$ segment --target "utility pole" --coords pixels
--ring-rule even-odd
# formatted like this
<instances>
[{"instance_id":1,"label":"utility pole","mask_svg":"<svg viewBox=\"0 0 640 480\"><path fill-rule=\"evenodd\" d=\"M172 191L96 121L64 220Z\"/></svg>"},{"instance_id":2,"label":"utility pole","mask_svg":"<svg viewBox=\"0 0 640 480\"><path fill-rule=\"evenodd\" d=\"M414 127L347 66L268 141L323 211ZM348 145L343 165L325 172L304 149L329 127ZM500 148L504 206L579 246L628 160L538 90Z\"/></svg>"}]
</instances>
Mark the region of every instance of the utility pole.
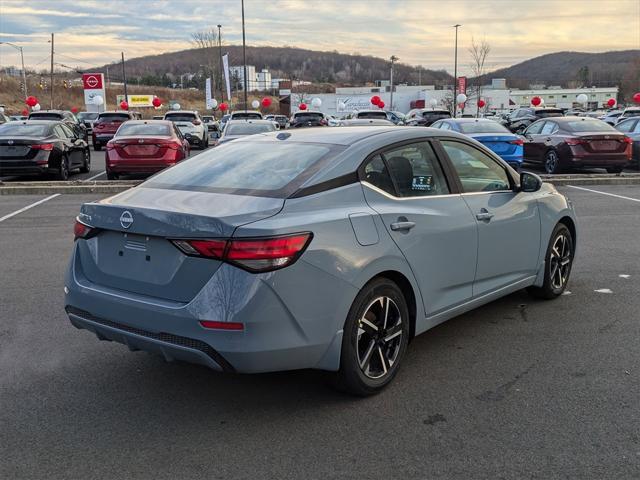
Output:
<instances>
[{"instance_id":1,"label":"utility pole","mask_svg":"<svg viewBox=\"0 0 640 480\"><path fill-rule=\"evenodd\" d=\"M50 108L53 109L54 103L54 46L54 33L51 33L51 55L50 78Z\"/></svg>"},{"instance_id":2,"label":"utility pole","mask_svg":"<svg viewBox=\"0 0 640 480\"><path fill-rule=\"evenodd\" d=\"M394 62L398 60L398 59L399 58L394 55L393 54L390 58L391 63L390 76L390 101L389 110L393 110L393 90L394 88L393 77L394 69L393 71Z\"/></svg>"},{"instance_id":3,"label":"utility pole","mask_svg":"<svg viewBox=\"0 0 640 480\"><path fill-rule=\"evenodd\" d=\"M24 64L23 47L14 44L9 42L0 42L0 44L4 44L12 47L20 51L21 59L22 72L23 82L23 90L25 99L28 95L26 77L26 72Z\"/></svg>"},{"instance_id":4,"label":"utility pole","mask_svg":"<svg viewBox=\"0 0 640 480\"><path fill-rule=\"evenodd\" d=\"M110 86L109 67L110 66L106 65L106 85L109 86Z\"/></svg>"},{"instance_id":5,"label":"utility pole","mask_svg":"<svg viewBox=\"0 0 640 480\"><path fill-rule=\"evenodd\" d=\"M222 57L221 38L221 30L222 24L217 24L218 32L218 36L219 58L219 76L220 92L220 96L221 102L224 101L224 96L223 73L223 61Z\"/></svg>"},{"instance_id":6,"label":"utility pole","mask_svg":"<svg viewBox=\"0 0 640 480\"><path fill-rule=\"evenodd\" d=\"M124 54L125 53L121 52L122 64L122 70L124 89L124 96L125 102L128 102L127 88L127 84L124 59Z\"/></svg>"},{"instance_id":7,"label":"utility pole","mask_svg":"<svg viewBox=\"0 0 640 480\"><path fill-rule=\"evenodd\" d=\"M248 88L247 66L246 61L246 50L245 27L244 2L244 0L241 0L242 18L242 28L243 50L243 54L244 76L243 74L244 80L244 106L245 110L248 110L247 90Z\"/></svg>"},{"instance_id":8,"label":"utility pole","mask_svg":"<svg viewBox=\"0 0 640 480\"><path fill-rule=\"evenodd\" d=\"M453 118L456 118L457 104L457 92L458 88L457 67L457 60L458 38L458 28L463 25L457 24L453 26L455 29L455 42L454 65L454 78L453 101Z\"/></svg>"}]
</instances>

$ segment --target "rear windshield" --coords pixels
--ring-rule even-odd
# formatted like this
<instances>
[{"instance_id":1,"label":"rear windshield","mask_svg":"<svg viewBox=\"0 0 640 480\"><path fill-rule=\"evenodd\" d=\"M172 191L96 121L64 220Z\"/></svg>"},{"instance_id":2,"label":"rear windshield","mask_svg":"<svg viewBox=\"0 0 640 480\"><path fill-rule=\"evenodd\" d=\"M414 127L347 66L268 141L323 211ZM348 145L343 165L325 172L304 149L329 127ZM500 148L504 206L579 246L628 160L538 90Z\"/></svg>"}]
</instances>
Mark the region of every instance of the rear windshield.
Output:
<instances>
[{"instance_id":1,"label":"rear windshield","mask_svg":"<svg viewBox=\"0 0 640 480\"><path fill-rule=\"evenodd\" d=\"M33 125L25 124L5 123L0 126L0 136L30 136L37 137L49 135L48 134L50 126L46 125Z\"/></svg>"},{"instance_id":2,"label":"rear windshield","mask_svg":"<svg viewBox=\"0 0 640 480\"><path fill-rule=\"evenodd\" d=\"M213 121L213 117L211 116L204 116L202 117L203 121L207 122L209 121Z\"/></svg>"},{"instance_id":3,"label":"rear windshield","mask_svg":"<svg viewBox=\"0 0 640 480\"><path fill-rule=\"evenodd\" d=\"M169 136L172 134L170 125L166 124L154 124L138 123L126 122L118 130L116 134L118 136Z\"/></svg>"},{"instance_id":4,"label":"rear windshield","mask_svg":"<svg viewBox=\"0 0 640 480\"><path fill-rule=\"evenodd\" d=\"M537 110L539 111L535 111L535 115L540 118L559 117L564 116L561 110Z\"/></svg>"},{"instance_id":5,"label":"rear windshield","mask_svg":"<svg viewBox=\"0 0 640 480\"><path fill-rule=\"evenodd\" d=\"M600 131L611 132L618 132L613 127L609 125L605 122L595 119L589 119L585 118L584 120L570 121L566 123L566 128L573 132L596 132Z\"/></svg>"},{"instance_id":6,"label":"rear windshield","mask_svg":"<svg viewBox=\"0 0 640 480\"><path fill-rule=\"evenodd\" d=\"M96 112L81 112L77 114L77 118L80 120L94 120L98 117L98 113Z\"/></svg>"},{"instance_id":7,"label":"rear windshield","mask_svg":"<svg viewBox=\"0 0 640 480\"><path fill-rule=\"evenodd\" d=\"M362 112L358 113L357 118L362 119L387 119L387 117L386 113L381 111L379 112L374 111L372 112Z\"/></svg>"},{"instance_id":8,"label":"rear windshield","mask_svg":"<svg viewBox=\"0 0 640 480\"><path fill-rule=\"evenodd\" d=\"M101 113L98 118L98 122L122 122L126 121L130 119L130 116L126 114L116 113Z\"/></svg>"},{"instance_id":9,"label":"rear windshield","mask_svg":"<svg viewBox=\"0 0 640 480\"><path fill-rule=\"evenodd\" d=\"M179 114L166 114L165 119L168 120L175 122L185 121L186 122L191 122L197 117L193 114L189 114L181 113Z\"/></svg>"},{"instance_id":10,"label":"rear windshield","mask_svg":"<svg viewBox=\"0 0 640 480\"><path fill-rule=\"evenodd\" d=\"M459 125L461 132L466 134L481 133L510 133L508 129L500 124L496 122L492 121L486 121L482 122L471 122L459 123Z\"/></svg>"},{"instance_id":11,"label":"rear windshield","mask_svg":"<svg viewBox=\"0 0 640 480\"><path fill-rule=\"evenodd\" d=\"M283 198L294 192L302 183L320 168L331 152L339 148L323 144L252 141L239 141L226 143L198 155L156 175L143 184L144 187L202 191Z\"/></svg>"},{"instance_id":12,"label":"rear windshield","mask_svg":"<svg viewBox=\"0 0 640 480\"><path fill-rule=\"evenodd\" d=\"M262 119L262 118L261 114L253 112L248 112L250 113L236 113L232 114L232 119Z\"/></svg>"},{"instance_id":13,"label":"rear windshield","mask_svg":"<svg viewBox=\"0 0 640 480\"><path fill-rule=\"evenodd\" d=\"M624 117L633 117L640 116L640 110L632 110L624 112Z\"/></svg>"},{"instance_id":14,"label":"rear windshield","mask_svg":"<svg viewBox=\"0 0 640 480\"><path fill-rule=\"evenodd\" d=\"M303 121L301 122L310 121L315 121L322 120L324 117L322 113L316 112L305 112L303 113L298 113L294 114L294 117L296 121Z\"/></svg>"},{"instance_id":15,"label":"rear windshield","mask_svg":"<svg viewBox=\"0 0 640 480\"><path fill-rule=\"evenodd\" d=\"M226 129L225 134L228 135L249 135L274 131L275 127L271 124L259 124L248 123L244 124L229 124Z\"/></svg>"},{"instance_id":16,"label":"rear windshield","mask_svg":"<svg viewBox=\"0 0 640 480\"><path fill-rule=\"evenodd\" d=\"M451 116L449 112L437 111L424 111L423 110L422 115L424 118L435 119L450 118Z\"/></svg>"},{"instance_id":17,"label":"rear windshield","mask_svg":"<svg viewBox=\"0 0 640 480\"><path fill-rule=\"evenodd\" d=\"M50 113L44 112L46 113L31 113L29 116L30 119L49 120L59 120L63 118L63 114L54 113Z\"/></svg>"}]
</instances>

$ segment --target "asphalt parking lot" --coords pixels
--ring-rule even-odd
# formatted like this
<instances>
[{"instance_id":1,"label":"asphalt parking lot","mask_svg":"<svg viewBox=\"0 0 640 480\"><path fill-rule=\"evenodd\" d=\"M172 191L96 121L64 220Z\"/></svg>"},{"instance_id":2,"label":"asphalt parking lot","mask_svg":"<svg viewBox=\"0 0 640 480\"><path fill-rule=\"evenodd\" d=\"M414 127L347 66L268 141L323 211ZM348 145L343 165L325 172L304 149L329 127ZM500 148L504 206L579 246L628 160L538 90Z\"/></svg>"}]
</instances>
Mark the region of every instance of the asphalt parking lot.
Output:
<instances>
[{"instance_id":1,"label":"asphalt parking lot","mask_svg":"<svg viewBox=\"0 0 640 480\"><path fill-rule=\"evenodd\" d=\"M327 387L324 372L304 371L248 376L219 374L197 366L170 362L143 352L132 353L119 344L98 341L92 334L72 328L62 308L63 273L72 247L72 223L81 203L97 198L93 195L60 195L12 216L7 216L48 196L0 196L0 475L2 479L101 478L474 478L630 478L640 478L640 297L637 292L640 269L640 186L591 186L587 188L561 188L575 203L580 223L579 248L567 294L554 301L539 301L521 291L450 321L415 339L396 381L380 395L364 399L349 398Z\"/></svg>"}]
</instances>

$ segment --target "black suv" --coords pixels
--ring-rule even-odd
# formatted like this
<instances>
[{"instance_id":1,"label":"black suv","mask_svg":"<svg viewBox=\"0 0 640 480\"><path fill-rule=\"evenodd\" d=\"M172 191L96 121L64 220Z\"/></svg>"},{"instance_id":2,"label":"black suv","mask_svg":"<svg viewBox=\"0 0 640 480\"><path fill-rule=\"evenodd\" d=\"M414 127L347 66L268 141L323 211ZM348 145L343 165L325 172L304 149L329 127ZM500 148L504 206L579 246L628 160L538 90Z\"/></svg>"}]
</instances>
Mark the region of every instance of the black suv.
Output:
<instances>
[{"instance_id":1,"label":"black suv","mask_svg":"<svg viewBox=\"0 0 640 480\"><path fill-rule=\"evenodd\" d=\"M83 139L86 142L88 142L88 132L83 122L79 121L72 112L63 110L42 110L38 111L30 112L28 119L31 120L43 120L60 121L69 126L78 137Z\"/></svg>"},{"instance_id":2,"label":"black suv","mask_svg":"<svg viewBox=\"0 0 640 480\"><path fill-rule=\"evenodd\" d=\"M414 109L409 111L404 120L405 124L411 126L422 126L427 127L433 124L435 121L443 119L451 118L451 115L449 111L445 109Z\"/></svg>"},{"instance_id":3,"label":"black suv","mask_svg":"<svg viewBox=\"0 0 640 480\"><path fill-rule=\"evenodd\" d=\"M534 122L542 118L555 117L560 117L564 116L562 109L558 108L534 107L525 107L514 110L505 120L504 124L512 133L522 134L526 128Z\"/></svg>"}]
</instances>

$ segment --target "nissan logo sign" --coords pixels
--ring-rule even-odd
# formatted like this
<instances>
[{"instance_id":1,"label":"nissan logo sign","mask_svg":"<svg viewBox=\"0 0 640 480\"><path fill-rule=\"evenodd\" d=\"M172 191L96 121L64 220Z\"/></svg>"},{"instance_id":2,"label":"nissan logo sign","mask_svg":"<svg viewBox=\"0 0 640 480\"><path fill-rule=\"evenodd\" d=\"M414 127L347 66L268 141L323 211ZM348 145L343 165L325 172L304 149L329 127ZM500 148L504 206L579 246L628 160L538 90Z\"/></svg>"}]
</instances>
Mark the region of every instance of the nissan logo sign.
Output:
<instances>
[{"instance_id":1,"label":"nissan logo sign","mask_svg":"<svg viewBox=\"0 0 640 480\"><path fill-rule=\"evenodd\" d=\"M120 217L120 223L123 228L128 229L133 223L133 219L132 214L128 211L124 211Z\"/></svg>"}]
</instances>

